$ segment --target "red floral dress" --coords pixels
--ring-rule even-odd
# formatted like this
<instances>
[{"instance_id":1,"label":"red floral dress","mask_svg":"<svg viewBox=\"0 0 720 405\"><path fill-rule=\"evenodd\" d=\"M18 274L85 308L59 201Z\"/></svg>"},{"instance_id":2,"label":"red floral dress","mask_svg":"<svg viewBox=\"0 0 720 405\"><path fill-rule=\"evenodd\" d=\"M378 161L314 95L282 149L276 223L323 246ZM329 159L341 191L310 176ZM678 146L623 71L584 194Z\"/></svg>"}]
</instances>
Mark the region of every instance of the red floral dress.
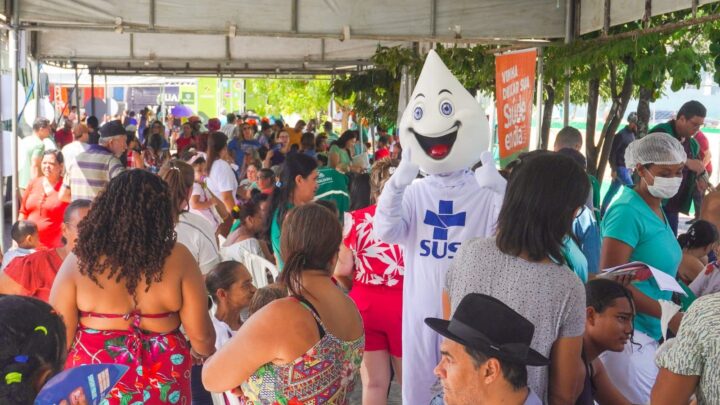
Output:
<instances>
[{"instance_id":1,"label":"red floral dress","mask_svg":"<svg viewBox=\"0 0 720 405\"><path fill-rule=\"evenodd\" d=\"M402 251L399 245L388 244L373 237L373 222L377 205L373 205L365 208L347 213L344 223L346 224L344 244L353 252L355 269L354 276L355 282L366 285L394 287L401 291L402 287L404 271L404 263Z\"/></svg>"},{"instance_id":2,"label":"red floral dress","mask_svg":"<svg viewBox=\"0 0 720 405\"><path fill-rule=\"evenodd\" d=\"M191 362L188 343L180 331L165 333L157 333L144 331L139 328L140 318L162 318L173 314L142 315L138 313L122 315L97 314L81 312L81 317L120 318L118 317L133 318L133 325L127 330L96 330L80 325L67 358L66 368L87 364L100 364L104 363L119 364L130 366L128 371L101 404L106 405L167 404L191 405L190 374Z\"/></svg>"}]
</instances>

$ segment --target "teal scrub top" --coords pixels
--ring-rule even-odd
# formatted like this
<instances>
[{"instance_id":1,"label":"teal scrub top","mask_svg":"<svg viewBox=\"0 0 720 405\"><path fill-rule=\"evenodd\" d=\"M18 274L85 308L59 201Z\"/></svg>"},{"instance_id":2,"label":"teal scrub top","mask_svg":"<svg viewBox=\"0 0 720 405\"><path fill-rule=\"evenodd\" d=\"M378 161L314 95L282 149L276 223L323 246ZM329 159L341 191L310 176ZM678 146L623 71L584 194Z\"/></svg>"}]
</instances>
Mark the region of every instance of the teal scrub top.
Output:
<instances>
[{"instance_id":1,"label":"teal scrub top","mask_svg":"<svg viewBox=\"0 0 720 405\"><path fill-rule=\"evenodd\" d=\"M621 194L610 207L604 216L601 227L603 238L613 238L634 248L629 261L643 262L675 278L682 258L682 251L669 224L658 217L641 197L630 187L624 186ZM639 312L635 318L635 328L656 340L661 339L660 319ZM653 277L646 280L632 283L636 288L649 297L656 300L662 299L670 301L672 297L672 292L660 290Z\"/></svg>"},{"instance_id":2,"label":"teal scrub top","mask_svg":"<svg viewBox=\"0 0 720 405\"><path fill-rule=\"evenodd\" d=\"M280 254L281 227L278 221L278 215L279 211L277 208L273 213L273 217L271 227L270 235L273 252L276 258L278 271L282 271L284 266L284 262ZM293 204L288 204L288 211L293 208Z\"/></svg>"},{"instance_id":3,"label":"teal scrub top","mask_svg":"<svg viewBox=\"0 0 720 405\"><path fill-rule=\"evenodd\" d=\"M584 284L588 282L588 263L587 259L582 251L575 241L570 236L566 236L563 241L562 252L568 267L577 275Z\"/></svg>"}]
</instances>

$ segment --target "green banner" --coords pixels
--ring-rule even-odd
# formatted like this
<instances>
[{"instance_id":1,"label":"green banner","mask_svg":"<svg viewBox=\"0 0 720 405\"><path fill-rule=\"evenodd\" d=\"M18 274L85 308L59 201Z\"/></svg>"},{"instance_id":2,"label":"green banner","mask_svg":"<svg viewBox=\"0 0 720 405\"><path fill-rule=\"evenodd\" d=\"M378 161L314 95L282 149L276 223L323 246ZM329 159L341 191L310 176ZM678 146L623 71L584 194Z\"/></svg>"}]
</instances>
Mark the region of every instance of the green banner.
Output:
<instances>
[{"instance_id":1,"label":"green banner","mask_svg":"<svg viewBox=\"0 0 720 405\"><path fill-rule=\"evenodd\" d=\"M218 82L218 78L198 78L197 87L197 106L198 114L203 120L205 123L210 118L218 117L218 100L217 96Z\"/></svg>"}]
</instances>

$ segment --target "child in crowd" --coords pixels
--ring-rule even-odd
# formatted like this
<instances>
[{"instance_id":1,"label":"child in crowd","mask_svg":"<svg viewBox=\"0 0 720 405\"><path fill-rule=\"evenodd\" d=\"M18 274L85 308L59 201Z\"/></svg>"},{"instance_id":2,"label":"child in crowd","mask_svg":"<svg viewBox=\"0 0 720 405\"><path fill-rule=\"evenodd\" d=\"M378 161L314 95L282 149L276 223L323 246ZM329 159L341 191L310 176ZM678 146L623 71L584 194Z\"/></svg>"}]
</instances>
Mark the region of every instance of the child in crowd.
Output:
<instances>
[{"instance_id":1,"label":"child in crowd","mask_svg":"<svg viewBox=\"0 0 720 405\"><path fill-rule=\"evenodd\" d=\"M190 212L194 213L201 216L207 220L216 228L223 222L222 219L228 216L223 202L216 197L208 188L206 183L207 173L207 167L205 157L201 154L196 154L189 158L188 162L193 168L195 175L191 197L189 202Z\"/></svg>"},{"instance_id":2,"label":"child in crowd","mask_svg":"<svg viewBox=\"0 0 720 405\"><path fill-rule=\"evenodd\" d=\"M3 374L0 384L0 404L32 404L39 391L45 382L63 369L67 352L66 329L62 320L49 304L36 299L14 295L0 295L0 370Z\"/></svg>"},{"instance_id":3,"label":"child in crowd","mask_svg":"<svg viewBox=\"0 0 720 405\"><path fill-rule=\"evenodd\" d=\"M677 278L689 286L695 279L707 266L709 253L713 251L717 245L719 237L716 226L709 222L704 220L698 220L689 228L687 232L678 237L678 242L682 250L682 260L679 267Z\"/></svg>"},{"instance_id":4,"label":"child in crowd","mask_svg":"<svg viewBox=\"0 0 720 405\"><path fill-rule=\"evenodd\" d=\"M288 296L288 293L286 288L279 284L274 283L261 288L256 291L249 305L249 315L251 316L265 306L278 299L284 298Z\"/></svg>"},{"instance_id":5,"label":"child in crowd","mask_svg":"<svg viewBox=\"0 0 720 405\"><path fill-rule=\"evenodd\" d=\"M34 252L39 244L38 230L36 224L30 221L21 220L14 223L11 229L11 236L17 246L8 250L5 254L2 260L2 264L0 270L4 270L9 263L15 258L25 256Z\"/></svg>"},{"instance_id":6,"label":"child in crowd","mask_svg":"<svg viewBox=\"0 0 720 405\"><path fill-rule=\"evenodd\" d=\"M626 343L632 339L635 305L630 291L621 284L607 279L594 279L586 284L586 323L583 344L582 359L586 372L583 390L576 403L591 405L595 402L601 404L608 404L629 405L630 403L614 386L610 380L599 356L606 351L617 352L623 351Z\"/></svg>"}]
</instances>

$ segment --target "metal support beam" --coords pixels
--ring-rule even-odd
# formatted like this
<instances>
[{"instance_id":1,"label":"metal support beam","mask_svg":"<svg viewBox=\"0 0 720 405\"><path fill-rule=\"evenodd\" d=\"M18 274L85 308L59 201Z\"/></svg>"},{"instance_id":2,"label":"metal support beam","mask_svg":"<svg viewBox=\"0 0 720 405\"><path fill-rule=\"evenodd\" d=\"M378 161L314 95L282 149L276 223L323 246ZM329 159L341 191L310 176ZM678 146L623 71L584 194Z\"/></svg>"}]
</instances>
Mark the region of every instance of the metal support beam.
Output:
<instances>
[{"instance_id":1,"label":"metal support beam","mask_svg":"<svg viewBox=\"0 0 720 405\"><path fill-rule=\"evenodd\" d=\"M129 36L129 51L130 59L135 59L134 50L134 34L130 33Z\"/></svg>"},{"instance_id":2,"label":"metal support beam","mask_svg":"<svg viewBox=\"0 0 720 405\"><path fill-rule=\"evenodd\" d=\"M111 99L108 92L108 84L107 75L104 75L104 97L106 108L106 112L108 115L112 115L112 111L110 106L111 104Z\"/></svg>"},{"instance_id":3,"label":"metal support beam","mask_svg":"<svg viewBox=\"0 0 720 405\"><path fill-rule=\"evenodd\" d=\"M9 40L10 54L11 82L11 128L12 136L11 143L13 164L12 183L12 223L16 222L18 217L20 192L19 188L18 169L19 118L18 116L19 104L18 96L19 62L19 47L20 45L18 24L19 20L18 0L14 0L12 3L13 14L11 22L13 28L10 32Z\"/></svg>"},{"instance_id":4,"label":"metal support beam","mask_svg":"<svg viewBox=\"0 0 720 405\"><path fill-rule=\"evenodd\" d=\"M652 0L645 0L645 8L643 17L642 22L643 20L643 28L648 28L649 26L650 20L652 16Z\"/></svg>"},{"instance_id":5,"label":"metal support beam","mask_svg":"<svg viewBox=\"0 0 720 405\"><path fill-rule=\"evenodd\" d=\"M4 243L5 233L5 187L6 174L4 170L4 163L0 167L0 251L5 252L6 248ZM5 157L4 144L5 144L4 139L5 135L3 130L0 137L0 156ZM0 94L4 90L0 82ZM0 112L2 109L2 101L0 97Z\"/></svg>"},{"instance_id":6,"label":"metal support beam","mask_svg":"<svg viewBox=\"0 0 720 405\"><path fill-rule=\"evenodd\" d=\"M94 72L95 71L90 70L90 86L91 90L90 94L91 100L91 114L92 116L96 116L96 106L94 94L95 94L94 77L95 77ZM104 123L104 116L103 119L99 121Z\"/></svg>"},{"instance_id":7,"label":"metal support beam","mask_svg":"<svg viewBox=\"0 0 720 405\"><path fill-rule=\"evenodd\" d=\"M434 37L437 35L437 26L436 22L437 6L437 0L431 0L430 7L430 28L431 36Z\"/></svg>"},{"instance_id":8,"label":"metal support beam","mask_svg":"<svg viewBox=\"0 0 720 405\"><path fill-rule=\"evenodd\" d=\"M603 36L607 36L609 34L609 30L611 25L611 0L604 0L603 21L603 25L602 34Z\"/></svg>"},{"instance_id":9,"label":"metal support beam","mask_svg":"<svg viewBox=\"0 0 720 405\"><path fill-rule=\"evenodd\" d=\"M291 0L291 32L295 33L299 32L298 31L299 10L298 12L299 5L299 0Z\"/></svg>"},{"instance_id":10,"label":"metal support beam","mask_svg":"<svg viewBox=\"0 0 720 405\"><path fill-rule=\"evenodd\" d=\"M149 3L149 27L152 29L156 28L155 27L156 15L156 4L155 0L150 0Z\"/></svg>"},{"instance_id":11,"label":"metal support beam","mask_svg":"<svg viewBox=\"0 0 720 405\"><path fill-rule=\"evenodd\" d=\"M537 67L536 90L536 102L537 108L536 112L537 130L537 135L536 142L533 146L537 149L541 149L542 129L543 105L544 71L543 48L539 47L537 51Z\"/></svg>"},{"instance_id":12,"label":"metal support beam","mask_svg":"<svg viewBox=\"0 0 720 405\"><path fill-rule=\"evenodd\" d=\"M77 66L77 63L74 63L75 75L75 97L78 121L79 122L80 122L81 112L80 102L79 83L79 74Z\"/></svg>"},{"instance_id":13,"label":"metal support beam","mask_svg":"<svg viewBox=\"0 0 720 405\"><path fill-rule=\"evenodd\" d=\"M574 0L566 0L566 7L565 14L566 18L565 23L565 36L564 43L568 44L572 43L574 30L574 15L573 11L574 5ZM566 82L564 88L563 113L563 125L564 127L569 125L570 101L570 87L569 78L571 73L569 69L565 69Z\"/></svg>"},{"instance_id":14,"label":"metal support beam","mask_svg":"<svg viewBox=\"0 0 720 405\"><path fill-rule=\"evenodd\" d=\"M40 61L36 59L36 63L35 68L33 73L33 77L34 87L33 85L35 96L35 106L36 116L38 117L42 116L41 111L41 102L40 104L41 96L41 91L39 79L40 77Z\"/></svg>"}]
</instances>

